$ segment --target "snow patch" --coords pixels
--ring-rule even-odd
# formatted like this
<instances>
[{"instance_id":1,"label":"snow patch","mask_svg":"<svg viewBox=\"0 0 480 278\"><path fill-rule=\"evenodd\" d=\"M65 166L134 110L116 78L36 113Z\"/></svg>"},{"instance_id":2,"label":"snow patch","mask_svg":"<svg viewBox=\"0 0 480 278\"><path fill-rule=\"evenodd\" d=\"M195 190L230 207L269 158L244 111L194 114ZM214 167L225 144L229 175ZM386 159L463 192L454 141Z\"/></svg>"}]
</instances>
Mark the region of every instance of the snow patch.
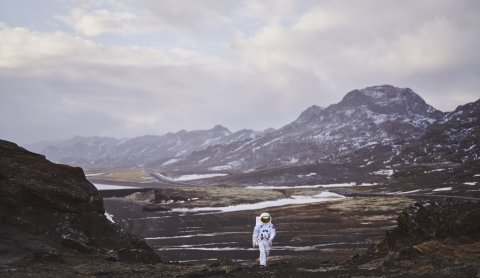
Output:
<instances>
[{"instance_id":1,"label":"snow patch","mask_svg":"<svg viewBox=\"0 0 480 278\"><path fill-rule=\"evenodd\" d=\"M288 186L248 186L245 188L250 189L300 189L319 188L329 188L344 187L365 186L372 186L379 185L376 183L363 183L358 185L354 182L350 183L330 184L322 185L324 184L314 185L308 185Z\"/></svg>"},{"instance_id":2,"label":"snow patch","mask_svg":"<svg viewBox=\"0 0 480 278\"><path fill-rule=\"evenodd\" d=\"M436 192L439 191L448 191L452 190L452 187L447 187L443 188L439 188L431 190Z\"/></svg>"},{"instance_id":3,"label":"snow patch","mask_svg":"<svg viewBox=\"0 0 480 278\"><path fill-rule=\"evenodd\" d=\"M463 184L468 185L475 185L478 183L476 182L466 182Z\"/></svg>"},{"instance_id":4,"label":"snow patch","mask_svg":"<svg viewBox=\"0 0 480 278\"><path fill-rule=\"evenodd\" d=\"M384 169L377 171L373 172L374 175L381 175L392 176L394 174L394 170L392 169Z\"/></svg>"},{"instance_id":5,"label":"snow patch","mask_svg":"<svg viewBox=\"0 0 480 278\"><path fill-rule=\"evenodd\" d=\"M210 174L195 174L183 175L179 177L175 178L170 179L172 180L177 181L188 181L201 179L205 179L209 178L226 176L229 174L221 173L212 173Z\"/></svg>"},{"instance_id":6,"label":"snow patch","mask_svg":"<svg viewBox=\"0 0 480 278\"><path fill-rule=\"evenodd\" d=\"M98 190L109 190L126 189L138 189L138 187L127 186L117 185L103 184L93 183L93 184L97 189Z\"/></svg>"},{"instance_id":7,"label":"snow patch","mask_svg":"<svg viewBox=\"0 0 480 278\"><path fill-rule=\"evenodd\" d=\"M432 169L434 170L424 171L424 173L428 173L439 172L444 171L447 169Z\"/></svg>"},{"instance_id":8,"label":"snow patch","mask_svg":"<svg viewBox=\"0 0 480 278\"><path fill-rule=\"evenodd\" d=\"M364 187L375 186L379 184L377 183L363 183L356 186L360 186Z\"/></svg>"},{"instance_id":9,"label":"snow patch","mask_svg":"<svg viewBox=\"0 0 480 278\"><path fill-rule=\"evenodd\" d=\"M255 250L258 248L253 248L233 247L199 247L177 246L179 247L176 246L172 247L163 247L158 250L191 250L210 251L248 251Z\"/></svg>"},{"instance_id":10,"label":"snow patch","mask_svg":"<svg viewBox=\"0 0 480 278\"><path fill-rule=\"evenodd\" d=\"M292 157L289 162L290 164L294 164L300 161L298 160L300 159Z\"/></svg>"},{"instance_id":11,"label":"snow patch","mask_svg":"<svg viewBox=\"0 0 480 278\"><path fill-rule=\"evenodd\" d=\"M197 162L200 163L207 161L207 160L211 158L209 157L205 157L207 158L202 159L199 161Z\"/></svg>"},{"instance_id":12,"label":"snow patch","mask_svg":"<svg viewBox=\"0 0 480 278\"><path fill-rule=\"evenodd\" d=\"M317 173L313 173L313 172L308 174L302 175L296 175L300 178L307 177L309 177L317 175Z\"/></svg>"},{"instance_id":13,"label":"snow patch","mask_svg":"<svg viewBox=\"0 0 480 278\"><path fill-rule=\"evenodd\" d=\"M402 192L403 191L394 192L390 192L385 194L395 195L398 195L407 194L419 192L422 190L419 189L415 189L417 190L406 191Z\"/></svg>"},{"instance_id":14,"label":"snow patch","mask_svg":"<svg viewBox=\"0 0 480 278\"><path fill-rule=\"evenodd\" d=\"M217 166L208 168L208 170L212 171L216 171L231 170L232 168L232 166L230 165L224 165L220 166Z\"/></svg>"},{"instance_id":15,"label":"snow patch","mask_svg":"<svg viewBox=\"0 0 480 278\"><path fill-rule=\"evenodd\" d=\"M213 233L195 234L185 235L175 236L157 237L143 238L146 240L153 240L172 239L184 238L201 237L211 237L224 235L235 234L243 234L247 232L222 232L220 233ZM249 234L251 233L249 232L248 232Z\"/></svg>"},{"instance_id":16,"label":"snow patch","mask_svg":"<svg viewBox=\"0 0 480 278\"><path fill-rule=\"evenodd\" d=\"M258 250L257 248L247 247L230 247L232 246L224 247L204 247L214 245L212 244L203 245L182 245L167 247L163 247L157 250L190 250L213 251L249 251ZM315 245L307 246L280 246L276 245L272 246L272 250L277 250L298 251L310 251L317 250L324 247L329 246L348 244L352 243L340 242L335 242L333 243L327 243ZM362 244L361 242L357 244ZM236 244L236 242L233 243Z\"/></svg>"},{"instance_id":17,"label":"snow patch","mask_svg":"<svg viewBox=\"0 0 480 278\"><path fill-rule=\"evenodd\" d=\"M181 160L177 158L172 158L174 159L171 159L163 163L162 166L164 166L172 164L177 162Z\"/></svg>"},{"instance_id":18,"label":"snow patch","mask_svg":"<svg viewBox=\"0 0 480 278\"><path fill-rule=\"evenodd\" d=\"M241 163L237 161L232 161L234 162L230 162L225 165L217 166L208 168L208 170L213 171L218 171L231 170L237 168L241 165Z\"/></svg>"},{"instance_id":19,"label":"snow patch","mask_svg":"<svg viewBox=\"0 0 480 278\"><path fill-rule=\"evenodd\" d=\"M467 149L465 150L468 151L469 151L475 148L476 146L477 145L473 145Z\"/></svg>"},{"instance_id":20,"label":"snow patch","mask_svg":"<svg viewBox=\"0 0 480 278\"><path fill-rule=\"evenodd\" d=\"M245 188L250 189L298 189L317 188L322 188L341 187L350 187L355 185L355 183L343 183L342 184L338 184L318 185L309 185L289 186L248 186Z\"/></svg>"},{"instance_id":21,"label":"snow patch","mask_svg":"<svg viewBox=\"0 0 480 278\"><path fill-rule=\"evenodd\" d=\"M280 199L271 201L267 201L250 204L242 204L223 207L211 207L189 208L175 208L170 211L174 212L221 212L231 212L253 210L275 207L290 205L303 204L324 202L328 201L339 200L346 198L345 196L330 192L324 191L319 194L312 196L291 196L291 198Z\"/></svg>"},{"instance_id":22,"label":"snow patch","mask_svg":"<svg viewBox=\"0 0 480 278\"><path fill-rule=\"evenodd\" d=\"M270 145L275 142L280 140L283 139L283 136L276 138L262 145L264 146L261 147L266 147Z\"/></svg>"},{"instance_id":23,"label":"snow patch","mask_svg":"<svg viewBox=\"0 0 480 278\"><path fill-rule=\"evenodd\" d=\"M362 147L365 147L380 144L377 142L370 142L366 144Z\"/></svg>"},{"instance_id":24,"label":"snow patch","mask_svg":"<svg viewBox=\"0 0 480 278\"><path fill-rule=\"evenodd\" d=\"M168 218L172 216L156 216L154 217L146 217L140 218L130 219L128 220L137 221L147 220L154 219L159 219Z\"/></svg>"},{"instance_id":25,"label":"snow patch","mask_svg":"<svg viewBox=\"0 0 480 278\"><path fill-rule=\"evenodd\" d=\"M174 178L166 176L162 174L154 172L154 175L160 178L165 180L177 182L182 181L188 181L202 179L224 176L228 175L229 174L221 173L201 174L190 174L184 175L177 177Z\"/></svg>"},{"instance_id":26,"label":"snow patch","mask_svg":"<svg viewBox=\"0 0 480 278\"><path fill-rule=\"evenodd\" d=\"M107 212L104 213L104 214L107 219L112 223L116 223L115 222L113 219L113 215Z\"/></svg>"},{"instance_id":27,"label":"snow patch","mask_svg":"<svg viewBox=\"0 0 480 278\"><path fill-rule=\"evenodd\" d=\"M217 137L215 138L211 139L213 138L206 139L204 143L200 146L205 146L211 144L213 142L217 141L223 137ZM226 136L229 134L225 135Z\"/></svg>"}]
</instances>

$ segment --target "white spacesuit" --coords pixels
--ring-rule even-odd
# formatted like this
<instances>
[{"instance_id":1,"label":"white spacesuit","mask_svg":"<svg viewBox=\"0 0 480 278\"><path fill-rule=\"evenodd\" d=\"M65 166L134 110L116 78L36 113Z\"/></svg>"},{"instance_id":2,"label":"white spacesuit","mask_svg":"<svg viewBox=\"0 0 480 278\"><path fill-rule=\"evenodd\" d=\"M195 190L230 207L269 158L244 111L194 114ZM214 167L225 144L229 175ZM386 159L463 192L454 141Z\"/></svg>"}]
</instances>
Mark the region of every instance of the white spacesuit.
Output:
<instances>
[{"instance_id":1,"label":"white spacesuit","mask_svg":"<svg viewBox=\"0 0 480 278\"><path fill-rule=\"evenodd\" d=\"M258 245L260 252L260 265L265 266L267 265L267 261L270 250L272 246L272 242L276 234L275 228L271 221L271 216L267 213L262 213L259 218L253 232L252 240L252 244L254 248Z\"/></svg>"}]
</instances>

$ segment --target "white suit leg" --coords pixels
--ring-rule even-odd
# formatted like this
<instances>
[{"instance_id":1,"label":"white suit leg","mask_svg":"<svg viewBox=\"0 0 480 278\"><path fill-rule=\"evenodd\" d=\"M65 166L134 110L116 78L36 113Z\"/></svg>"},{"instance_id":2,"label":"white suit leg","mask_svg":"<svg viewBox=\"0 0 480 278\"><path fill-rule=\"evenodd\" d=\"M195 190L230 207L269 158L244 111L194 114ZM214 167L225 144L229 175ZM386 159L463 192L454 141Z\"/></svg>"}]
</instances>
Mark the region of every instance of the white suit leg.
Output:
<instances>
[{"instance_id":1,"label":"white suit leg","mask_svg":"<svg viewBox=\"0 0 480 278\"><path fill-rule=\"evenodd\" d=\"M260 259L260 265L266 266L267 265L268 257L270 250L270 242L269 244L268 240L261 240L259 243L260 256L259 261Z\"/></svg>"}]
</instances>

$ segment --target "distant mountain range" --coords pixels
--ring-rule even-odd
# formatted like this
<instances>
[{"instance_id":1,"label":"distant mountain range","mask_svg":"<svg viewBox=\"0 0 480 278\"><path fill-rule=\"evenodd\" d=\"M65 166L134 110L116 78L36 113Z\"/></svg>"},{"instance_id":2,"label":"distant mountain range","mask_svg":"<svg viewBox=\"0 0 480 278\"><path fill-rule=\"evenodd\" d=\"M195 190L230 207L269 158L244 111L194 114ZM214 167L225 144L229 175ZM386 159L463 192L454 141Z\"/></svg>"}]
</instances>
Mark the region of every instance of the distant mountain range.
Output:
<instances>
[{"instance_id":1,"label":"distant mountain range","mask_svg":"<svg viewBox=\"0 0 480 278\"><path fill-rule=\"evenodd\" d=\"M26 146L30 150L44 154L50 160L57 162L89 168L94 167L123 167L142 166L150 164L166 163L167 164L172 163L196 150L200 150L212 145L223 144L229 144L233 142L254 139L263 133L250 130L241 130L234 133L224 127L218 125L209 130L181 131L174 133L169 133L161 136L149 135L127 139L119 139L108 137L83 137L77 136L64 141L59 141L52 143L46 142L42 142Z\"/></svg>"},{"instance_id":2,"label":"distant mountain range","mask_svg":"<svg viewBox=\"0 0 480 278\"><path fill-rule=\"evenodd\" d=\"M427 104L422 98L410 89L385 85L350 91L339 103L323 108L314 105L307 109L293 122L277 130L271 129L261 132L250 130L243 130L233 133L225 127L217 126L210 130L184 131L157 136L150 135L127 139L120 139L100 137L75 137L65 141L35 144L25 147L45 155L49 159L57 162L90 168L111 167L128 167L143 166L171 171L222 172L245 172L287 166L295 166L323 162L356 163L360 166L376 163L384 166L409 163L449 162L462 162L480 159L480 100L458 107L454 112L444 113Z\"/></svg>"}]
</instances>

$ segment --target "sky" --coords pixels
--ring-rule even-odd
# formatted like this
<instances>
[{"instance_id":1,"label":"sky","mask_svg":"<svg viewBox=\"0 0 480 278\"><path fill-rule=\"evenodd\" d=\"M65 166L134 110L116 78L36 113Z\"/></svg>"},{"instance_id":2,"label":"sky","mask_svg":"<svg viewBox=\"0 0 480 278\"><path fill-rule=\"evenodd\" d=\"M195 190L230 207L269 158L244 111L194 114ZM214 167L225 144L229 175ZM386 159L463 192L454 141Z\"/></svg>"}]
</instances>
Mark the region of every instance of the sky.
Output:
<instances>
[{"instance_id":1,"label":"sky","mask_svg":"<svg viewBox=\"0 0 480 278\"><path fill-rule=\"evenodd\" d=\"M234 131L246 128L258 130L281 127L296 119L300 113L311 105L328 106L338 102L351 90L385 84L412 89L434 107L443 111L453 111L457 106L480 99L480 1L454 0L348 0L344 1L312 0L264 0L260 1L180 0L0 0L0 138L23 144L45 140L66 139L75 136L108 136L120 138L197 129L209 129L218 124L225 126Z\"/></svg>"}]
</instances>

